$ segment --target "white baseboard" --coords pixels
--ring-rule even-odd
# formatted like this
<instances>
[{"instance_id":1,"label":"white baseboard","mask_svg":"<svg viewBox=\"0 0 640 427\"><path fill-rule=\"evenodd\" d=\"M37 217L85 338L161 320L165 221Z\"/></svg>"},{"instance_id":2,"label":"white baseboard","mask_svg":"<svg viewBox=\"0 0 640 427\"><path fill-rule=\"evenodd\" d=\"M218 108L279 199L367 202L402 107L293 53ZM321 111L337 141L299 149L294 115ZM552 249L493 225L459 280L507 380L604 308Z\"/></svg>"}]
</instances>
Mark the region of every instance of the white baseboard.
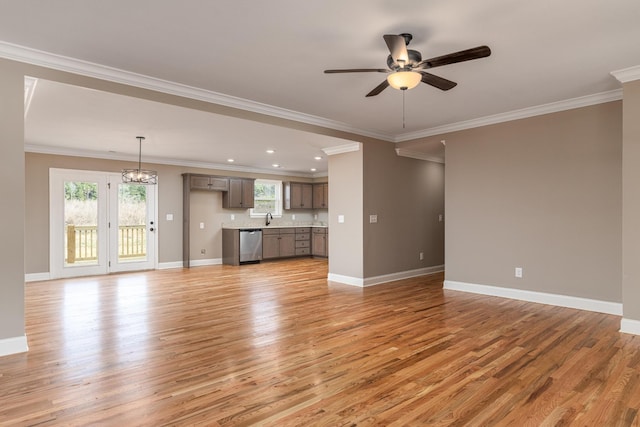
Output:
<instances>
[{"instance_id":1,"label":"white baseboard","mask_svg":"<svg viewBox=\"0 0 640 427\"><path fill-rule=\"evenodd\" d=\"M12 337L13 338L0 339L0 356L5 356L13 354L22 353L28 351L28 344L26 335L22 335L24 336Z\"/></svg>"},{"instance_id":2,"label":"white baseboard","mask_svg":"<svg viewBox=\"0 0 640 427\"><path fill-rule=\"evenodd\" d=\"M367 287L404 279L426 275L444 271L444 265L437 265L439 266L434 266L400 272L366 278L359 278L329 273L328 280L358 287Z\"/></svg>"},{"instance_id":3,"label":"white baseboard","mask_svg":"<svg viewBox=\"0 0 640 427\"><path fill-rule=\"evenodd\" d=\"M349 285L359 287L364 287L364 279L350 276L339 275L337 274L329 273L326 280L330 281Z\"/></svg>"},{"instance_id":4,"label":"white baseboard","mask_svg":"<svg viewBox=\"0 0 640 427\"><path fill-rule=\"evenodd\" d=\"M205 266L218 265L222 265L222 258L218 258L214 259L208 259L194 260L190 260L190 266L192 267Z\"/></svg>"},{"instance_id":5,"label":"white baseboard","mask_svg":"<svg viewBox=\"0 0 640 427\"><path fill-rule=\"evenodd\" d=\"M531 302L578 309L615 315L622 315L622 304L612 302L562 295L500 287L445 280L443 289L459 291L506 298Z\"/></svg>"},{"instance_id":6,"label":"white baseboard","mask_svg":"<svg viewBox=\"0 0 640 427\"><path fill-rule=\"evenodd\" d=\"M183 261L175 261L173 262L169 262L159 263L158 266L158 270L170 269L181 268L183 267Z\"/></svg>"},{"instance_id":7,"label":"white baseboard","mask_svg":"<svg viewBox=\"0 0 640 427\"><path fill-rule=\"evenodd\" d=\"M49 272L44 272L42 273L33 273L25 274L25 282L29 282L42 281L51 280L51 276Z\"/></svg>"},{"instance_id":8,"label":"white baseboard","mask_svg":"<svg viewBox=\"0 0 640 427\"><path fill-rule=\"evenodd\" d=\"M621 321L620 332L625 333L637 335L640 335L640 321L630 319L622 318Z\"/></svg>"}]
</instances>

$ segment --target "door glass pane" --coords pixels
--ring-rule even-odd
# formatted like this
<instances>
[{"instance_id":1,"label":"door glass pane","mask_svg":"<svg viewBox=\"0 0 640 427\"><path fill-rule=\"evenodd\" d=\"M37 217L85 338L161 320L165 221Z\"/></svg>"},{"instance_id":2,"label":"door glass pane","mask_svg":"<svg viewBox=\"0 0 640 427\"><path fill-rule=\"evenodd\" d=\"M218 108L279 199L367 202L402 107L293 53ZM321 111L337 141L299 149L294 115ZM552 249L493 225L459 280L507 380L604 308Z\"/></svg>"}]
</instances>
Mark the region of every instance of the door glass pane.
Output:
<instances>
[{"instance_id":1,"label":"door glass pane","mask_svg":"<svg viewBox=\"0 0 640 427\"><path fill-rule=\"evenodd\" d=\"M127 184L120 183L118 189L118 262L137 262L147 260L147 185Z\"/></svg>"},{"instance_id":2,"label":"door glass pane","mask_svg":"<svg viewBox=\"0 0 640 427\"><path fill-rule=\"evenodd\" d=\"M64 181L64 239L65 267L96 265L98 261L98 182Z\"/></svg>"}]
</instances>

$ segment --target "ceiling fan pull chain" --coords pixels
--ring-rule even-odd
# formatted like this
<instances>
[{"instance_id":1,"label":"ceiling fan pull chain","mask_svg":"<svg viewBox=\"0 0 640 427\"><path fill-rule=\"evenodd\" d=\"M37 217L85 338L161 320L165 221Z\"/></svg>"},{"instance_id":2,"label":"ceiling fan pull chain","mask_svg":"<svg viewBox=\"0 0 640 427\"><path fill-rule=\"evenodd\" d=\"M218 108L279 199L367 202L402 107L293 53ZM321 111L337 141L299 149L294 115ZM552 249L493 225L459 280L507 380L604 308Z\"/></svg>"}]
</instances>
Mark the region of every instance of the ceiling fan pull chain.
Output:
<instances>
[{"instance_id":1,"label":"ceiling fan pull chain","mask_svg":"<svg viewBox=\"0 0 640 427\"><path fill-rule=\"evenodd\" d=\"M402 120L402 124L403 130L405 127L405 96L406 90L402 90L403 98L403 105Z\"/></svg>"}]
</instances>

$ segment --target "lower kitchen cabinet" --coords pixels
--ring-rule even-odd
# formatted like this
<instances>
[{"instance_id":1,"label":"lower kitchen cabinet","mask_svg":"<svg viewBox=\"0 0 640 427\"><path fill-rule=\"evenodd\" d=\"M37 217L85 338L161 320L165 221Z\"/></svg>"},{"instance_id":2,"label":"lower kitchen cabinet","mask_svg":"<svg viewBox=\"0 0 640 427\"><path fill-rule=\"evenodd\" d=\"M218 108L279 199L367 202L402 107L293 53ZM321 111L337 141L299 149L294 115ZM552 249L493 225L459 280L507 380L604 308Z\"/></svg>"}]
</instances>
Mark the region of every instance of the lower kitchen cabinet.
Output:
<instances>
[{"instance_id":1,"label":"lower kitchen cabinet","mask_svg":"<svg viewBox=\"0 0 640 427\"><path fill-rule=\"evenodd\" d=\"M295 256L296 251L295 228L291 228L269 229L263 228L263 259L269 259Z\"/></svg>"},{"instance_id":2,"label":"lower kitchen cabinet","mask_svg":"<svg viewBox=\"0 0 640 427\"><path fill-rule=\"evenodd\" d=\"M317 228L313 227L312 230L312 255L315 256L328 257L328 228Z\"/></svg>"}]
</instances>

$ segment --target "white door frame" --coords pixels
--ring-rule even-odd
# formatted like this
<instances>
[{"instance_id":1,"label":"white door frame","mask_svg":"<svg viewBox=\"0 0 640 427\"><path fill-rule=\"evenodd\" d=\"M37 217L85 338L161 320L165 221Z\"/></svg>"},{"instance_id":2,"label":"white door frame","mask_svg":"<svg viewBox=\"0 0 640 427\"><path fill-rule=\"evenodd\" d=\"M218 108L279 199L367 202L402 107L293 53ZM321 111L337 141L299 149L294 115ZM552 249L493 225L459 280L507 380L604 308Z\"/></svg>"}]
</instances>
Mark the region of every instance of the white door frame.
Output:
<instances>
[{"instance_id":1,"label":"white door frame","mask_svg":"<svg viewBox=\"0 0 640 427\"><path fill-rule=\"evenodd\" d=\"M109 183L119 183L121 179L120 173L51 168L49 172L49 201L50 211L49 234L50 239L49 250L49 264L50 275L52 279L58 278L108 274L113 272L152 269L157 269L158 265L157 212L157 186L150 186L151 192L150 208L154 231L148 233L151 237L147 248L148 262L144 263L130 262L125 265L117 262L117 231L109 232L109 222L117 223L117 185L112 185L109 190ZM65 266L64 241L64 228L60 225L64 223L64 181L81 181L97 182L99 187L98 206L98 264L87 266ZM115 252L108 248L116 246Z\"/></svg>"}]
</instances>

